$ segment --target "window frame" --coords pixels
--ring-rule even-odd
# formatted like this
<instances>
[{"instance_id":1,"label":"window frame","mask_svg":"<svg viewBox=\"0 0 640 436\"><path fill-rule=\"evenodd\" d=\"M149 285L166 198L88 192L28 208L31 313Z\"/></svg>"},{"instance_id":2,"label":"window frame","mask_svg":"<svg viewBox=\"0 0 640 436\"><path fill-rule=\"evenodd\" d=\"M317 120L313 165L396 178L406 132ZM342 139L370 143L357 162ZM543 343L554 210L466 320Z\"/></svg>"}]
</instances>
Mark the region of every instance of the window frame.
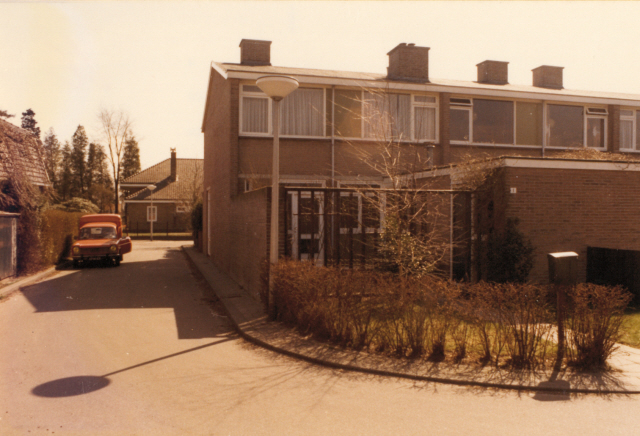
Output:
<instances>
[{"instance_id":1,"label":"window frame","mask_svg":"<svg viewBox=\"0 0 640 436\"><path fill-rule=\"evenodd\" d=\"M245 87L255 87L255 84L247 83L240 83L239 102L239 136L246 137L273 137L273 103L272 99L262 92L250 91L245 90ZM268 127L267 132L245 132L243 122L243 106L245 97L268 99L267 116ZM325 126L327 122L326 111L327 88L323 86L303 86L302 89L311 89L322 90L323 94L322 99L322 126ZM323 136L311 135L290 135L280 133L279 138L295 138L318 139L326 139L327 137L323 127Z\"/></svg>"},{"instance_id":2,"label":"window frame","mask_svg":"<svg viewBox=\"0 0 640 436\"><path fill-rule=\"evenodd\" d=\"M544 101L543 124L543 129L545 149L558 150L576 150L588 148L596 150L605 151L608 149L608 131L609 127L608 119L609 113L605 105L574 104L569 102L564 102ZM582 147L560 147L548 145L550 141L550 132L548 122L549 117L548 110L548 106L571 106L583 108L583 123L582 127L583 131L583 139ZM588 147L587 142L588 119L600 119L604 121L604 130L603 134L604 142L604 147ZM598 112L589 112L594 109Z\"/></svg>"},{"instance_id":3,"label":"window frame","mask_svg":"<svg viewBox=\"0 0 640 436\"><path fill-rule=\"evenodd\" d=\"M620 142L620 151L627 152L640 152L640 148L637 142L639 138L637 138L637 116L638 112L634 109L630 108L620 108L620 127L622 127L622 121L629 121L632 123L631 148L623 148L622 140ZM631 112L631 115L625 115L622 113L626 111Z\"/></svg>"}]
</instances>

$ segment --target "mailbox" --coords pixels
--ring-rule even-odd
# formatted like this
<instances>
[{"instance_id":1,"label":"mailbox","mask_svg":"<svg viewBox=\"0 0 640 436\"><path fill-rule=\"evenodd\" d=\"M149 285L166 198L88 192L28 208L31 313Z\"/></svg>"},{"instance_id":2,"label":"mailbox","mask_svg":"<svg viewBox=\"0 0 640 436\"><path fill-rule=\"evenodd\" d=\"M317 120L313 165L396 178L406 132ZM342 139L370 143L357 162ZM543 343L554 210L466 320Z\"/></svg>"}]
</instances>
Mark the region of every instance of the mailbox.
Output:
<instances>
[{"instance_id":1,"label":"mailbox","mask_svg":"<svg viewBox=\"0 0 640 436\"><path fill-rule=\"evenodd\" d=\"M553 284L564 285L574 285L577 283L578 273L578 254L574 252L560 252L556 253L548 253L549 278L549 282Z\"/></svg>"}]
</instances>

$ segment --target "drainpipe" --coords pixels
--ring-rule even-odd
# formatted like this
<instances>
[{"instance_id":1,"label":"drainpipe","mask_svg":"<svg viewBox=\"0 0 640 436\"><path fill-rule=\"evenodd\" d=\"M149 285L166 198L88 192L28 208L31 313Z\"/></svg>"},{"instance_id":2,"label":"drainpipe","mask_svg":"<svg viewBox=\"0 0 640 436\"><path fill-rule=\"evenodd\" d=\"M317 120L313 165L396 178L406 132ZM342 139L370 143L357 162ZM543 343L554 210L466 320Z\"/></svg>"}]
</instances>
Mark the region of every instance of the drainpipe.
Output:
<instances>
[{"instance_id":1,"label":"drainpipe","mask_svg":"<svg viewBox=\"0 0 640 436\"><path fill-rule=\"evenodd\" d=\"M331 187L334 188L336 187L335 178L335 85L332 85L331 90L332 94L331 103ZM331 217L331 246L333 250L335 247L335 213L333 213ZM334 202L334 209L336 206Z\"/></svg>"}]
</instances>

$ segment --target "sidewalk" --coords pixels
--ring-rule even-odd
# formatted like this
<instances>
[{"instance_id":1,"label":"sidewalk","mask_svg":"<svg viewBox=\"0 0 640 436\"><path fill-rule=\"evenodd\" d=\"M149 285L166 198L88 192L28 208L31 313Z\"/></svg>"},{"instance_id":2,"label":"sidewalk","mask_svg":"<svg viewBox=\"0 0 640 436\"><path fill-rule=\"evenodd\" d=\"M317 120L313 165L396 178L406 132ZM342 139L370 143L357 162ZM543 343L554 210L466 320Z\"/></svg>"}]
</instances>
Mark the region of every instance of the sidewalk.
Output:
<instances>
[{"instance_id":1,"label":"sidewalk","mask_svg":"<svg viewBox=\"0 0 640 436\"><path fill-rule=\"evenodd\" d=\"M0 298L10 294L19 289L30 285L34 283L44 279L53 274L61 267L59 266L55 266L49 268L45 270L29 276L14 278L5 279L2 281L0 283L5 282L9 283L5 286L0 286Z\"/></svg>"},{"instance_id":2,"label":"sidewalk","mask_svg":"<svg viewBox=\"0 0 640 436\"><path fill-rule=\"evenodd\" d=\"M219 298L240 335L250 342L276 352L313 363L333 368L422 381L489 388L560 393L566 395L574 393L623 394L640 394L640 350L621 345L609 364L615 369L607 373L579 374L563 371L556 373L549 371L510 371L494 368L481 368L464 365L437 364L418 359L414 360L394 359L372 354L343 349L302 337L294 331L275 322L268 322L258 295L245 291L192 246L182 246L185 252Z\"/></svg>"}]
</instances>

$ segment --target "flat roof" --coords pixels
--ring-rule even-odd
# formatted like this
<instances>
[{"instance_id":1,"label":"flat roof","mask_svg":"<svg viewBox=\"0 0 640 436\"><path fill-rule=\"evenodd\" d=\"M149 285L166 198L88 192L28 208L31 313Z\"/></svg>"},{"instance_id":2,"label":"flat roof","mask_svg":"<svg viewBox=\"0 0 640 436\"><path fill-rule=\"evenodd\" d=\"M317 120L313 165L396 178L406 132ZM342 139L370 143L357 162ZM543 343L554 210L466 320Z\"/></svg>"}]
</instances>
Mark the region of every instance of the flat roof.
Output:
<instances>
[{"instance_id":1,"label":"flat roof","mask_svg":"<svg viewBox=\"0 0 640 436\"><path fill-rule=\"evenodd\" d=\"M210 66L225 78L234 78L252 80L266 74L279 74L293 76L302 83L308 84L346 86L383 87L393 90L398 90L432 92L450 92L457 95L481 95L542 100L564 101L582 103L616 104L640 107L640 94L630 94L566 89L553 89L524 85L507 84L503 85L487 84L469 81L430 78L428 83L423 83L388 79L385 74L353 72L270 66L254 66L231 63L214 63Z\"/></svg>"}]
</instances>

